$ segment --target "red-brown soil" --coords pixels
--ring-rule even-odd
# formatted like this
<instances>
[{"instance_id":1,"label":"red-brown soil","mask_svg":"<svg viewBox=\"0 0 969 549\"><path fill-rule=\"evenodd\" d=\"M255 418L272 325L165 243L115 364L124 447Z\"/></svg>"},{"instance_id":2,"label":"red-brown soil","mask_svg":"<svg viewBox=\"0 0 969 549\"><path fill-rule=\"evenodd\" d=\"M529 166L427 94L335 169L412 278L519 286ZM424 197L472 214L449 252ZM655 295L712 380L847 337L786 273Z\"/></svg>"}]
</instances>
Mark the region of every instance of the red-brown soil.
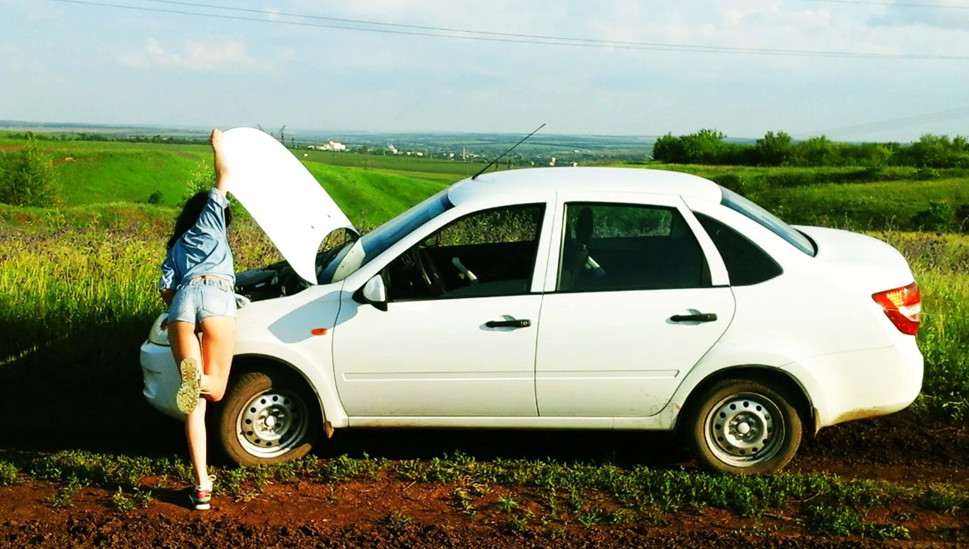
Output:
<instances>
[{"instance_id":1,"label":"red-brown soil","mask_svg":"<svg viewBox=\"0 0 969 549\"><path fill-rule=\"evenodd\" d=\"M334 486L302 483L272 486L249 502L233 501L227 497L217 497L210 512L195 512L184 508L185 491L158 493L148 509L123 512L111 509L109 491L87 488L75 495L73 509L46 508L43 500L53 494L54 486L37 482L10 488L0 488L0 547L60 548L65 547L237 547L241 548L312 547L342 548L363 547L742 547L875 547L883 544L916 547L948 547L960 542L938 540L931 527L949 528L951 539L969 542L966 513L948 515L916 511L904 523L912 532L912 541L887 542L857 538L815 536L801 528L794 517L771 515L757 519L743 519L726 512L711 509L701 513L682 512L624 526L598 526L589 528L573 525L556 530L560 525L541 526L535 520L521 532L509 532L495 502L497 494L478 503L481 511L473 518L462 515L451 503L452 486L385 481L347 482ZM869 521L892 521L887 510L883 516L870 512Z\"/></svg>"},{"instance_id":2,"label":"red-brown soil","mask_svg":"<svg viewBox=\"0 0 969 549\"><path fill-rule=\"evenodd\" d=\"M523 531L510 531L497 503L502 487L475 501L476 516L465 516L454 503L454 486L383 479L326 485L303 481L271 485L247 502L224 496L215 497L212 512L188 511L185 490L154 490L149 508L121 513L113 508L110 491L87 487L74 496L72 509L53 509L44 500L54 494L56 485L35 481L0 489L0 547L231 547L267 549L277 547L559 547L806 547L955 546L969 543L969 510L943 513L921 509L873 509L864 520L905 525L912 533L912 540L889 542L851 537L816 537L799 522L798 509L759 518L742 518L721 510L683 511L619 526L542 525L539 498L526 505L536 514ZM949 483L969 486L969 433L964 427L931 421L906 411L892 416L833 427L808 440L788 470L806 472L822 471L849 478L880 479L903 484ZM402 458L424 458L460 451L479 459L498 457L553 458L560 461L610 461L622 465L644 463L653 467L692 467L671 436L634 433L503 432L451 431L362 431L339 433L320 450L321 454ZM75 448L132 453L181 452L180 429L174 424L162 426L140 437L111 440L86 438L21 440L16 446L55 449Z\"/></svg>"}]
</instances>

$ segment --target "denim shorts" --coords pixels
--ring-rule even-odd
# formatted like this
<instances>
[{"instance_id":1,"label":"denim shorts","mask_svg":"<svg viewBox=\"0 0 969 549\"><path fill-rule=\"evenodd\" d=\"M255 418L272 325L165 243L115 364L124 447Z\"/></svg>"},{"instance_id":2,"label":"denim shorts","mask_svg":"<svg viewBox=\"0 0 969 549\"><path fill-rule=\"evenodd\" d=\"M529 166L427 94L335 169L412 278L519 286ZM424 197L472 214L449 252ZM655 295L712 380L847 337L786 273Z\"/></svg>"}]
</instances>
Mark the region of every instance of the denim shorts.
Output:
<instances>
[{"instance_id":1,"label":"denim shorts","mask_svg":"<svg viewBox=\"0 0 969 549\"><path fill-rule=\"evenodd\" d=\"M177 291L168 310L168 322L187 322L197 325L203 320L210 317L235 317L237 306L235 296L230 283L222 279L195 279L183 284Z\"/></svg>"}]
</instances>

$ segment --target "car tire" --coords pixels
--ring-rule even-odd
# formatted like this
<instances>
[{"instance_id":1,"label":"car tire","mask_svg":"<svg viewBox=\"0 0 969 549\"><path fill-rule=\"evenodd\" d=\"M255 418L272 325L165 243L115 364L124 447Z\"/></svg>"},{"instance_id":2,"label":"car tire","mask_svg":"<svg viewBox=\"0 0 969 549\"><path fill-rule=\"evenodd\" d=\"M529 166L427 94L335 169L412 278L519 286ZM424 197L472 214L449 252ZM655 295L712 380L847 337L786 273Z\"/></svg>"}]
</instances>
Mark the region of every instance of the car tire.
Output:
<instances>
[{"instance_id":1,"label":"car tire","mask_svg":"<svg viewBox=\"0 0 969 549\"><path fill-rule=\"evenodd\" d=\"M271 370L246 372L230 380L229 387L216 415L217 438L226 456L235 463L246 466L266 465L287 462L304 456L311 451L321 432L321 414L315 396L303 380L294 375L284 372Z\"/></svg>"},{"instance_id":2,"label":"car tire","mask_svg":"<svg viewBox=\"0 0 969 549\"><path fill-rule=\"evenodd\" d=\"M749 379L726 379L715 382L698 394L685 411L683 430L687 445L700 467L712 472L754 475L767 474L780 470L793 458L798 449L802 436L802 421L793 403L798 402L785 389Z\"/></svg>"}]
</instances>

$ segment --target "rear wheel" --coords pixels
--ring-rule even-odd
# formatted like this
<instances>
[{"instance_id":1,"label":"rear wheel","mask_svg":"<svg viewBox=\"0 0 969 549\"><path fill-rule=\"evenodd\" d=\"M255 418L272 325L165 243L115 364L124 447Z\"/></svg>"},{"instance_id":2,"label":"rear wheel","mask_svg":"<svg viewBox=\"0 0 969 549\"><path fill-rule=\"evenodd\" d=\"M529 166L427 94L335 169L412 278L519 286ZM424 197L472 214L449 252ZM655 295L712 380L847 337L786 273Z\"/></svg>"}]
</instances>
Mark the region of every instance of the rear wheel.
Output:
<instances>
[{"instance_id":1,"label":"rear wheel","mask_svg":"<svg viewBox=\"0 0 969 549\"><path fill-rule=\"evenodd\" d=\"M685 413L686 441L700 466L711 471L744 474L765 474L780 470L794 457L803 435L801 420L793 404L797 401L783 389L752 380L742 379L727 379L716 382L699 394Z\"/></svg>"},{"instance_id":2,"label":"rear wheel","mask_svg":"<svg viewBox=\"0 0 969 549\"><path fill-rule=\"evenodd\" d=\"M318 438L321 428L320 412L313 394L302 380L291 374L276 371L246 372L230 381L230 386L222 402L217 419L219 441L226 455L233 461L241 465L250 466L280 463L300 458L309 452Z\"/></svg>"}]
</instances>

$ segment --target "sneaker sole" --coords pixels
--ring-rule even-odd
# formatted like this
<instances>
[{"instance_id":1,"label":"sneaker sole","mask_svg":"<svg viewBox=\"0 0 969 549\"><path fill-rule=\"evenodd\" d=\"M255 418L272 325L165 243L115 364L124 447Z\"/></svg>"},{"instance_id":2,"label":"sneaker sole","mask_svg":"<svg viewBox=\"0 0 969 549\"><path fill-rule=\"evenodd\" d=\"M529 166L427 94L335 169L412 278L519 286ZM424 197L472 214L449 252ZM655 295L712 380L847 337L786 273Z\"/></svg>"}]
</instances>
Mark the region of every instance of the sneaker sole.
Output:
<instances>
[{"instance_id":1,"label":"sneaker sole","mask_svg":"<svg viewBox=\"0 0 969 549\"><path fill-rule=\"evenodd\" d=\"M211 508L210 504L206 503L204 504L194 504L194 509L197 510L210 510Z\"/></svg>"},{"instance_id":2,"label":"sneaker sole","mask_svg":"<svg viewBox=\"0 0 969 549\"><path fill-rule=\"evenodd\" d=\"M182 414L189 415L197 407L200 396L200 390L199 386L200 372L198 366L198 362L193 358L186 358L181 362L180 367L181 384L176 395L176 403L177 407Z\"/></svg>"}]
</instances>

